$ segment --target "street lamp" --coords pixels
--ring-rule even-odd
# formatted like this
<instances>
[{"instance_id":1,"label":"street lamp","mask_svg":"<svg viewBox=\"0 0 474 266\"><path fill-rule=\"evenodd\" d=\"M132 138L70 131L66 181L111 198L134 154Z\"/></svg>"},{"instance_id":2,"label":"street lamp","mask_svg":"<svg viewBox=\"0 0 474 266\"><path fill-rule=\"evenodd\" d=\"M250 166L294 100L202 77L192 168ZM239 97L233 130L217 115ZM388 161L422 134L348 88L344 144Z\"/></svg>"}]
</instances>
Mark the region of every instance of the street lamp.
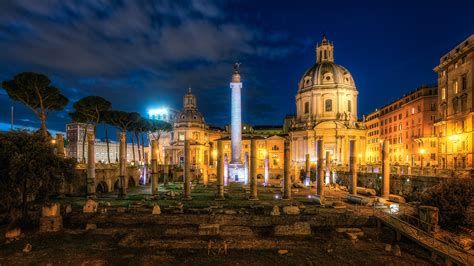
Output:
<instances>
[{"instance_id":1,"label":"street lamp","mask_svg":"<svg viewBox=\"0 0 474 266\"><path fill-rule=\"evenodd\" d=\"M420 169L422 172L423 166L423 155L425 154L425 150L422 148L419 150L421 163Z\"/></svg>"}]
</instances>

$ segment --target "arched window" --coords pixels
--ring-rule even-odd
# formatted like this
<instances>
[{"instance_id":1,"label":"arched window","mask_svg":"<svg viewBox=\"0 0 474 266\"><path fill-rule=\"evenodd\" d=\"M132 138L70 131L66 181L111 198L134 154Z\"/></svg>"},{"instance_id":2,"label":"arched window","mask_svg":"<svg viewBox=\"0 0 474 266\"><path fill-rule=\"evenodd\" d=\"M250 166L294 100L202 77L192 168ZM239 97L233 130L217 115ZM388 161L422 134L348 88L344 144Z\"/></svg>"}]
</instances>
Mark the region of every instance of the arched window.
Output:
<instances>
[{"instance_id":1,"label":"arched window","mask_svg":"<svg viewBox=\"0 0 474 266\"><path fill-rule=\"evenodd\" d=\"M304 107L304 113L307 114L309 113L309 102L305 102Z\"/></svg>"},{"instance_id":2,"label":"arched window","mask_svg":"<svg viewBox=\"0 0 474 266\"><path fill-rule=\"evenodd\" d=\"M325 100L325 111L328 112L332 112L332 99L329 99Z\"/></svg>"},{"instance_id":3,"label":"arched window","mask_svg":"<svg viewBox=\"0 0 474 266\"><path fill-rule=\"evenodd\" d=\"M348 100L347 103L348 106L347 107L348 112L352 112L352 109L351 100Z\"/></svg>"}]
</instances>

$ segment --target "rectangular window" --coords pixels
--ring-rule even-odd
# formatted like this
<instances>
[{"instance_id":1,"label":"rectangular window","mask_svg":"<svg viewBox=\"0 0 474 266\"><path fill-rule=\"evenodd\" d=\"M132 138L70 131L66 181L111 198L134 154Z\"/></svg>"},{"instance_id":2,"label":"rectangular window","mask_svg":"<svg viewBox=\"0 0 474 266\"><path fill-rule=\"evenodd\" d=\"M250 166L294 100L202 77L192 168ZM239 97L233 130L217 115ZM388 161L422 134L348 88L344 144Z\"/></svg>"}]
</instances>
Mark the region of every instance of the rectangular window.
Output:
<instances>
[{"instance_id":1,"label":"rectangular window","mask_svg":"<svg viewBox=\"0 0 474 266\"><path fill-rule=\"evenodd\" d=\"M446 90L443 86L443 88L441 88L441 98L442 100L446 100Z\"/></svg>"},{"instance_id":2,"label":"rectangular window","mask_svg":"<svg viewBox=\"0 0 474 266\"><path fill-rule=\"evenodd\" d=\"M183 132L179 132L179 139L177 140L182 141L186 140L185 139L185 133Z\"/></svg>"},{"instance_id":3,"label":"rectangular window","mask_svg":"<svg viewBox=\"0 0 474 266\"><path fill-rule=\"evenodd\" d=\"M307 114L309 113L309 102L305 102L304 109L304 113Z\"/></svg>"},{"instance_id":4,"label":"rectangular window","mask_svg":"<svg viewBox=\"0 0 474 266\"><path fill-rule=\"evenodd\" d=\"M459 89L458 86L458 81L456 81L458 80L454 81L453 88L455 94L456 94L460 91L457 90Z\"/></svg>"},{"instance_id":5,"label":"rectangular window","mask_svg":"<svg viewBox=\"0 0 474 266\"><path fill-rule=\"evenodd\" d=\"M462 90L466 90L467 88L467 81L466 76L464 76L462 77L461 88Z\"/></svg>"},{"instance_id":6,"label":"rectangular window","mask_svg":"<svg viewBox=\"0 0 474 266\"><path fill-rule=\"evenodd\" d=\"M351 100L348 100L347 105L348 103L348 112L352 112L352 109Z\"/></svg>"},{"instance_id":7,"label":"rectangular window","mask_svg":"<svg viewBox=\"0 0 474 266\"><path fill-rule=\"evenodd\" d=\"M325 102L325 111L327 112L331 112L332 110L332 101L331 99L327 99Z\"/></svg>"}]
</instances>

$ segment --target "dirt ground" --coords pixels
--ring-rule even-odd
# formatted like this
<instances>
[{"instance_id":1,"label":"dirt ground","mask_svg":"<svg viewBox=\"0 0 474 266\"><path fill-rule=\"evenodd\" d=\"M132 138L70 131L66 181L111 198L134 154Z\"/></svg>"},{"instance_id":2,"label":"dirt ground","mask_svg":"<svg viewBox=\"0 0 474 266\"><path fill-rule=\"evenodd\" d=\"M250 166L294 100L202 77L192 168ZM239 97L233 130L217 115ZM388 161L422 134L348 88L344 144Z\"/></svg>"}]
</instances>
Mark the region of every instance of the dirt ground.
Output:
<instances>
[{"instance_id":1,"label":"dirt ground","mask_svg":"<svg viewBox=\"0 0 474 266\"><path fill-rule=\"evenodd\" d=\"M333 231L326 231L318 232L313 236L297 240L300 245L296 248L289 248L287 254L282 255L278 254L278 249L252 250L233 249L230 244L226 255L223 250L216 247L210 250L197 246L186 249L159 248L148 246L138 248L121 245L121 239L127 236L126 232L109 235L100 235L93 232L80 231L50 234L41 234L26 231L24 237L17 241L7 244L0 244L0 265L164 265L310 265L431 265L428 253L420 248L406 241L396 242L401 248L402 257L397 257L391 252L384 251L385 243L394 243L390 231L378 236L369 232L366 236L355 243ZM32 249L28 254L22 251L27 243L32 244Z\"/></svg>"}]
</instances>

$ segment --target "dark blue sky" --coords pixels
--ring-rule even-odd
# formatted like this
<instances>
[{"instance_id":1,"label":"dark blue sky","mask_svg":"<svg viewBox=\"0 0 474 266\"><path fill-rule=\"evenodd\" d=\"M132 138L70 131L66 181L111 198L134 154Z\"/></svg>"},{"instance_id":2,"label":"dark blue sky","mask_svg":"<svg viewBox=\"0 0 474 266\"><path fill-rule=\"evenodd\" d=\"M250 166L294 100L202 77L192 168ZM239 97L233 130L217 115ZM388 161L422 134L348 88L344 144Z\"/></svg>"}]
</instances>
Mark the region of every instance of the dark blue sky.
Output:
<instances>
[{"instance_id":1,"label":"dark blue sky","mask_svg":"<svg viewBox=\"0 0 474 266\"><path fill-rule=\"evenodd\" d=\"M315 63L315 46L324 32L335 45L335 62L344 66L352 73L359 91L358 104L360 117L423 84L436 84L436 76L432 70L437 64L441 56L474 32L473 16L474 1L253 1L184 1L42 0L26 1L0 0L0 80L11 79L17 72L34 71L47 74L72 102L88 95L98 95L110 99L115 109L140 112L145 116L147 108L165 106L181 109L181 100L188 87L192 87L198 98L198 107L209 123L222 126L230 121L230 95L229 82L233 61L242 62L243 92L243 120L252 124L282 124L285 114L294 113L297 84L305 70ZM15 124L37 127L38 122L29 110L16 103ZM47 124L50 129L62 130L69 119L65 112L51 114ZM9 123L10 100L0 89L0 123Z\"/></svg>"}]
</instances>

